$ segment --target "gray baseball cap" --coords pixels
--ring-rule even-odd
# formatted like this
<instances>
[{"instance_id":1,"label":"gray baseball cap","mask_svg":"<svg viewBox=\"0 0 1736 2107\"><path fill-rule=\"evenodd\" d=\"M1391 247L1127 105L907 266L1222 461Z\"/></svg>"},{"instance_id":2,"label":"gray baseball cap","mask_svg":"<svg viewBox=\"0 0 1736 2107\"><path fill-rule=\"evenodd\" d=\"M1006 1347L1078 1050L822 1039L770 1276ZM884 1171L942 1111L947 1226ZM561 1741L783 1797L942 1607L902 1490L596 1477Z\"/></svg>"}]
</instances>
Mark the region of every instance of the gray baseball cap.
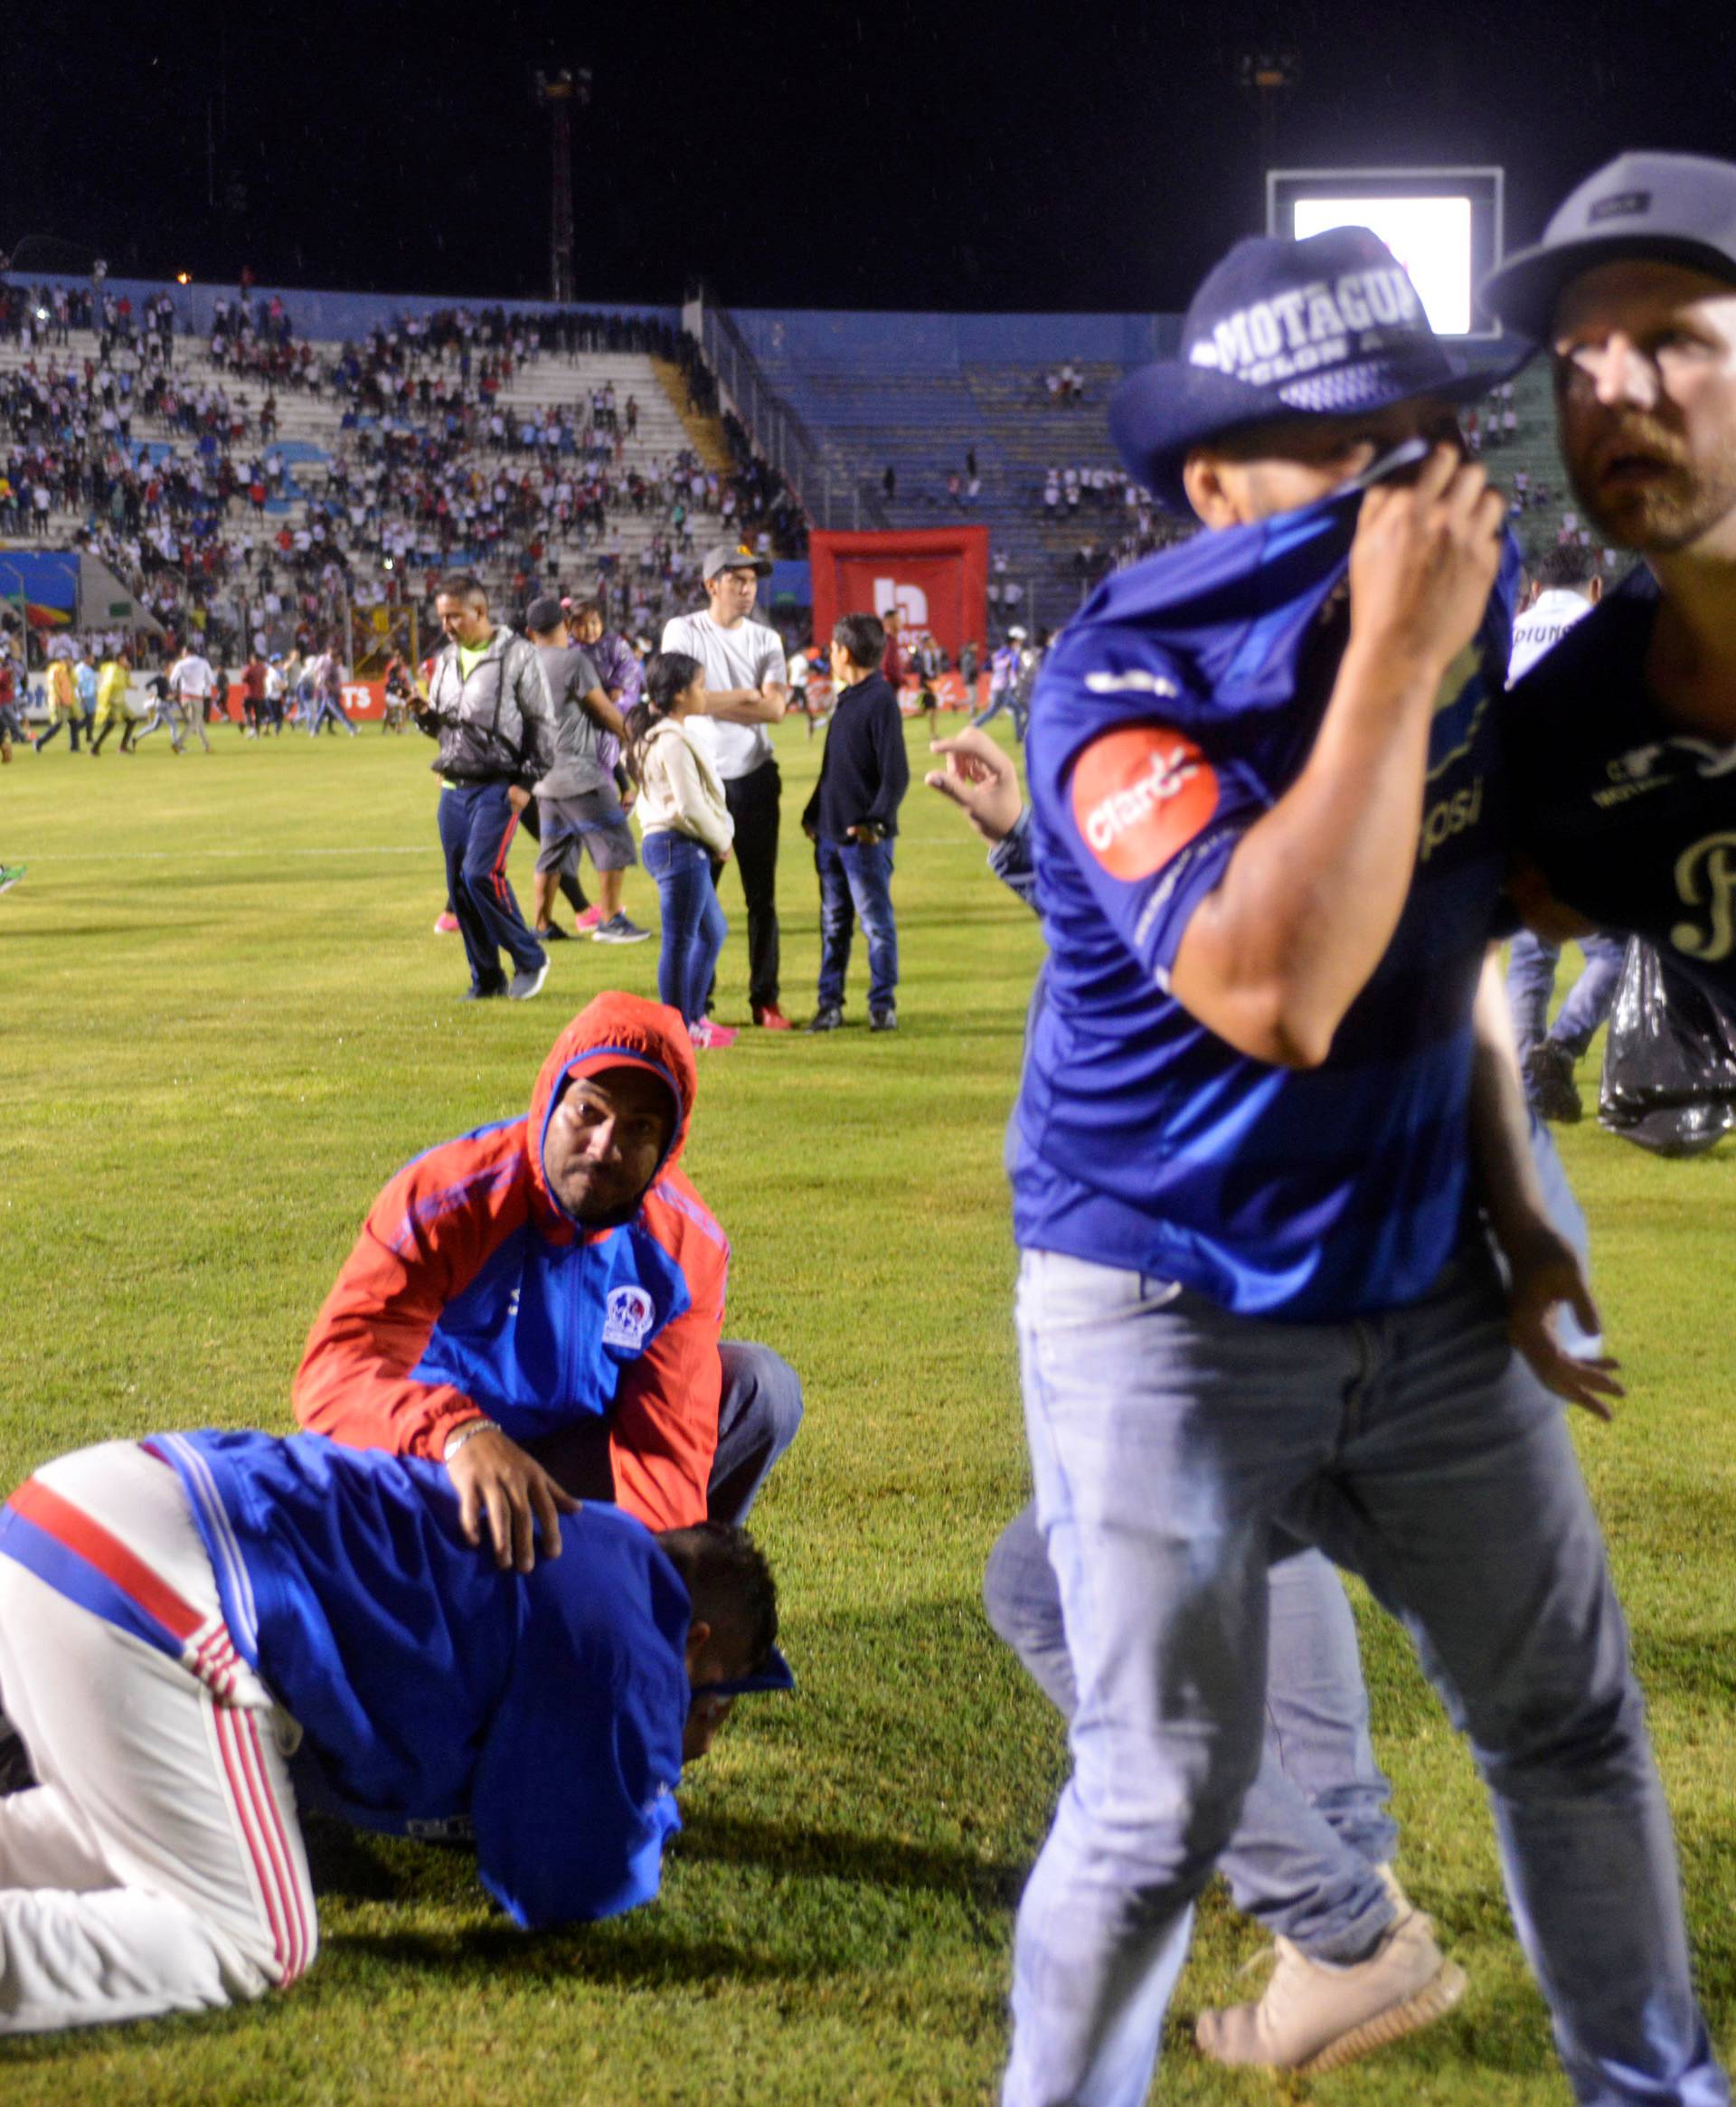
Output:
<instances>
[{"instance_id":1,"label":"gray baseball cap","mask_svg":"<svg viewBox=\"0 0 1736 2107\"><path fill-rule=\"evenodd\" d=\"M1547 335L1556 298L1570 280L1601 264L1633 256L1680 262L1736 283L1736 163L1688 155L1638 152L1622 155L1583 182L1553 213L1540 242L1510 257L1480 288L1481 302L1505 325L1537 340Z\"/></svg>"},{"instance_id":2,"label":"gray baseball cap","mask_svg":"<svg viewBox=\"0 0 1736 2107\"><path fill-rule=\"evenodd\" d=\"M702 580L708 581L730 571L750 568L760 576L769 575L773 568L771 560L757 554L747 543L719 544L707 551L703 561Z\"/></svg>"}]
</instances>

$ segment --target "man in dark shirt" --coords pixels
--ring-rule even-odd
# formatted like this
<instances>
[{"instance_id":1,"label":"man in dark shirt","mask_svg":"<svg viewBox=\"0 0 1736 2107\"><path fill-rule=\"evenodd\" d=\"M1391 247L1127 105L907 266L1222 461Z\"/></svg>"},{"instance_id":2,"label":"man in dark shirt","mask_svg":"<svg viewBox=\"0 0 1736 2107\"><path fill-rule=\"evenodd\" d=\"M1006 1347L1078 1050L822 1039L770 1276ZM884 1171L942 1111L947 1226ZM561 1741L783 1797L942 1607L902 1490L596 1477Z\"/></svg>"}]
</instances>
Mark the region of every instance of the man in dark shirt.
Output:
<instances>
[{"instance_id":1,"label":"man in dark shirt","mask_svg":"<svg viewBox=\"0 0 1736 2107\"><path fill-rule=\"evenodd\" d=\"M1542 242L1511 260L1486 288L1493 312L1552 349L1561 446L1580 506L1605 541L1639 553L1646 561L1519 684L1509 727L1523 867L1514 887L1523 914L1556 940L1594 926L1639 933L1728 1007L1736 997L1736 846L1731 785L1736 779L1736 165L1694 156L1627 154L1590 177L1552 216Z\"/></svg>"},{"instance_id":2,"label":"man in dark shirt","mask_svg":"<svg viewBox=\"0 0 1736 2107\"><path fill-rule=\"evenodd\" d=\"M804 828L815 844L821 893L822 952L816 1015L807 1028L811 1032L829 1032L843 1025L844 987L855 919L859 916L868 941L870 1028L880 1033L896 1028L897 936L890 889L898 811L910 780L901 716L894 689L881 669L888 641L885 627L873 614L857 613L841 617L834 630L829 657L836 700L829 726L820 778L803 816Z\"/></svg>"}]
</instances>

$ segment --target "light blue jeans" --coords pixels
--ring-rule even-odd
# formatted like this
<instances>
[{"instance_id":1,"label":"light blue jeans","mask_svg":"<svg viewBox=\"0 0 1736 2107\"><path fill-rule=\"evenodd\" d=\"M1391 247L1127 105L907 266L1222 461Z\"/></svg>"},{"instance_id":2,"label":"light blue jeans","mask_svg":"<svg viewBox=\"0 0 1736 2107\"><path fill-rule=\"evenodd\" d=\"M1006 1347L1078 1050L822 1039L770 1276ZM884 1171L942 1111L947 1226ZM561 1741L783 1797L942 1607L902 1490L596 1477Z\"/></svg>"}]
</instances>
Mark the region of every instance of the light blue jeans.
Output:
<instances>
[{"instance_id":1,"label":"light blue jeans","mask_svg":"<svg viewBox=\"0 0 1736 2107\"><path fill-rule=\"evenodd\" d=\"M1354 1620L1339 1577L1325 1556L1286 1538L1277 1546L1269 1574L1269 1655L1260 1762L1219 1866L1238 1907L1318 1961L1344 1963L1365 1957L1397 1914L1375 1868L1394 1857L1399 1832L1385 1807L1391 1786L1374 1759ZM1071 1720L1078 1702L1056 1583L1032 1502L1005 1528L990 1555L983 1586L988 1620L1064 1716Z\"/></svg>"},{"instance_id":2,"label":"light blue jeans","mask_svg":"<svg viewBox=\"0 0 1736 2107\"><path fill-rule=\"evenodd\" d=\"M969 720L971 727L979 727L988 723L1004 710L1010 711L1014 718L1015 737L1023 743L1029 716L1024 706L1016 685L1010 684L999 689L992 689L987 704Z\"/></svg>"},{"instance_id":3,"label":"light blue jeans","mask_svg":"<svg viewBox=\"0 0 1736 2107\"><path fill-rule=\"evenodd\" d=\"M1546 1035L1561 1042L1577 1057L1584 1054L1613 1005L1625 956L1625 939L1593 934L1580 940L1585 967L1565 1000L1552 1029L1547 1019L1561 948L1522 929L1511 940L1506 987L1520 1059Z\"/></svg>"},{"instance_id":4,"label":"light blue jeans","mask_svg":"<svg viewBox=\"0 0 1736 2107\"><path fill-rule=\"evenodd\" d=\"M1359 1320L1300 1326L1239 1318L1173 1284L1046 1252L1024 1255L1018 1322L1038 1516L1059 1583L1079 1703L1069 1732L1074 1768L1019 1910L1006 2107L1135 2107L1147 2096L1166 2004L1185 1953L1194 1900L1231 1835L1260 1763L1268 1628L1267 1570L1273 1527L1293 1529L1363 1577L1409 1630L1486 1778L1517 1933L1552 2009L1557 2048L1581 2107L1727 2107L1730 2096L1691 1988L1673 1839L1600 1539L1559 1408L1509 1351L1504 1299L1486 1252L1478 1247L1413 1306Z\"/></svg>"}]
</instances>

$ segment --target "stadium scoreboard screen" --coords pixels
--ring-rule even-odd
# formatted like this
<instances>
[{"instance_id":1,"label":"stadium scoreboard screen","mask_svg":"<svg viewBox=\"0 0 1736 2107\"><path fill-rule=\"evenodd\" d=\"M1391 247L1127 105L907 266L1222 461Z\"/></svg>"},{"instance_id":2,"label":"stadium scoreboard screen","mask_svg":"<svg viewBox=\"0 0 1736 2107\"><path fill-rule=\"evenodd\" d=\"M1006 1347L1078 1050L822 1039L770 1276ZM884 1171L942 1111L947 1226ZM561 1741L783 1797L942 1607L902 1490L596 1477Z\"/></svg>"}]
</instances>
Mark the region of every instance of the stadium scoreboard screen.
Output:
<instances>
[{"instance_id":1,"label":"stadium scoreboard screen","mask_svg":"<svg viewBox=\"0 0 1736 2107\"><path fill-rule=\"evenodd\" d=\"M1503 259L1503 171L1497 167L1393 169L1278 169L1267 175L1268 233L1300 240L1347 223L1366 226L1381 238L1410 274L1436 334L1448 336L1498 335L1498 326L1475 302L1475 288Z\"/></svg>"}]
</instances>

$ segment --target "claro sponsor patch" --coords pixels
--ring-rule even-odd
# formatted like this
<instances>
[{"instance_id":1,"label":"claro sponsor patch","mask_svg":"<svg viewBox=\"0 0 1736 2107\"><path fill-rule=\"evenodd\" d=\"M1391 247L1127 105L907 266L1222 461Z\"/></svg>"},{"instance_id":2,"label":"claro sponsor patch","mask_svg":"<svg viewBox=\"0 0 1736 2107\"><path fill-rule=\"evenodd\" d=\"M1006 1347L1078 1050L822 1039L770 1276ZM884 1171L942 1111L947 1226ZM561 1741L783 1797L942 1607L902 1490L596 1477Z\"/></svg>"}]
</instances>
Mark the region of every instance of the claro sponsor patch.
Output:
<instances>
[{"instance_id":1,"label":"claro sponsor patch","mask_svg":"<svg viewBox=\"0 0 1736 2107\"><path fill-rule=\"evenodd\" d=\"M1115 731L1094 741L1080 755L1072 778L1072 811L1081 836L1101 866L1116 878L1134 882L1157 872L1205 827L1218 806L1218 779L1198 747L1179 732L1146 723Z\"/></svg>"}]
</instances>

